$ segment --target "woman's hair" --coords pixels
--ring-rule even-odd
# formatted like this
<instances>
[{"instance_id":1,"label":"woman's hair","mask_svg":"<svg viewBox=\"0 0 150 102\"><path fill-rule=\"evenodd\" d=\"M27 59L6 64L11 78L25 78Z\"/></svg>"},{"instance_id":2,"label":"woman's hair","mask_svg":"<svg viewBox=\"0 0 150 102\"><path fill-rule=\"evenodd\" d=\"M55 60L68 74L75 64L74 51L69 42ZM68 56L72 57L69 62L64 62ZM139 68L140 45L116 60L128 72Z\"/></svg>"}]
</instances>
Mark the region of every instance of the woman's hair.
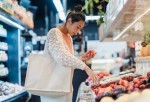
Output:
<instances>
[{"instance_id":1,"label":"woman's hair","mask_svg":"<svg viewBox=\"0 0 150 102\"><path fill-rule=\"evenodd\" d=\"M72 23L82 21L86 22L85 21L85 15L82 11L82 6L80 5L78 5L74 7L74 11L72 11L67 15L66 20L67 21L70 17L72 19Z\"/></svg>"}]
</instances>

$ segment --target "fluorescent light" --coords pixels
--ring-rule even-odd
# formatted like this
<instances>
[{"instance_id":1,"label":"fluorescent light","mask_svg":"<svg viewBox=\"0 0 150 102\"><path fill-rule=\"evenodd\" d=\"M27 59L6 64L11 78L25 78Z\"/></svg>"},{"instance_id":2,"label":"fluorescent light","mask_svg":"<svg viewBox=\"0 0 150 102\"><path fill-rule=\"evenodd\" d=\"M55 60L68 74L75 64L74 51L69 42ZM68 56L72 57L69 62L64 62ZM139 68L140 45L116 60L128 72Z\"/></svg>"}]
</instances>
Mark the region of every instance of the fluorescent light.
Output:
<instances>
[{"instance_id":1,"label":"fluorescent light","mask_svg":"<svg viewBox=\"0 0 150 102\"><path fill-rule=\"evenodd\" d=\"M63 12L58 12L58 13L60 20L65 21L66 17L65 18L65 13Z\"/></svg>"},{"instance_id":2,"label":"fluorescent light","mask_svg":"<svg viewBox=\"0 0 150 102\"><path fill-rule=\"evenodd\" d=\"M60 0L53 0L53 2L57 10L57 12L63 12L64 10Z\"/></svg>"},{"instance_id":3,"label":"fluorescent light","mask_svg":"<svg viewBox=\"0 0 150 102\"><path fill-rule=\"evenodd\" d=\"M116 37L112 40L116 40L122 36L125 32L127 30L135 23L140 19L147 13L150 11L150 8L147 10L141 15L136 19L128 26Z\"/></svg>"},{"instance_id":4,"label":"fluorescent light","mask_svg":"<svg viewBox=\"0 0 150 102\"><path fill-rule=\"evenodd\" d=\"M99 16L86 16L86 20L88 21L89 20L97 20L101 17Z\"/></svg>"},{"instance_id":5,"label":"fluorescent light","mask_svg":"<svg viewBox=\"0 0 150 102\"><path fill-rule=\"evenodd\" d=\"M0 16L0 20L8 24L16 27L22 30L26 29L22 26L16 23L5 17L1 15Z\"/></svg>"},{"instance_id":6,"label":"fluorescent light","mask_svg":"<svg viewBox=\"0 0 150 102\"><path fill-rule=\"evenodd\" d=\"M65 17L66 19L65 14L61 1L59 0L53 0L53 2L57 10L60 20L65 21ZM99 16L86 16L86 20L88 21L89 20L97 20L101 17Z\"/></svg>"},{"instance_id":7,"label":"fluorescent light","mask_svg":"<svg viewBox=\"0 0 150 102\"><path fill-rule=\"evenodd\" d=\"M97 20L101 17L99 16L86 16L86 21L93 20ZM58 12L58 13L60 20L65 21L65 13L63 12Z\"/></svg>"}]
</instances>

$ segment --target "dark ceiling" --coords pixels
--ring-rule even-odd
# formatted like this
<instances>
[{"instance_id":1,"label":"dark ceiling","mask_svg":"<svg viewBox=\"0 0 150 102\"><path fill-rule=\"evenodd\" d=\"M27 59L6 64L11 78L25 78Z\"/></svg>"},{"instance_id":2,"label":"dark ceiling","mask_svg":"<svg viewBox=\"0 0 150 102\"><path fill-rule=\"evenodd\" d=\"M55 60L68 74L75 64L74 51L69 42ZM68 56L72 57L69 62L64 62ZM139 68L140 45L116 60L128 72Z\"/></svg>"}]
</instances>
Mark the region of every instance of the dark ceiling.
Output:
<instances>
[{"instance_id":1,"label":"dark ceiling","mask_svg":"<svg viewBox=\"0 0 150 102\"><path fill-rule=\"evenodd\" d=\"M48 11L53 10L55 13L56 11L56 9L52 1L53 0L17 0L22 2L21 3L24 5L27 5L27 1L31 1L30 2L29 6L30 4L29 9L29 10L33 11L34 13L35 11L32 10L36 10L31 7L35 6L34 7L36 6L37 7L37 11L35 15L38 17L38 16L43 17L41 16L45 16L45 6L46 6ZM66 0L67 2L67 10L72 9L73 9L75 5L79 4L83 5L86 3L84 1L86 0ZM103 6L103 10L105 13L107 3L103 3L102 6ZM94 10L94 15L97 15L98 10L97 9L95 5ZM96 5L98 4L93 4Z\"/></svg>"},{"instance_id":2,"label":"dark ceiling","mask_svg":"<svg viewBox=\"0 0 150 102\"><path fill-rule=\"evenodd\" d=\"M48 16L49 19L54 19L50 17L50 13L52 10L55 14L57 12L55 7L52 1L53 0L18 0L20 3L22 5L32 12L34 13L34 23L35 27L34 31L37 33L39 34L37 35L42 35L44 32L45 27L46 29L45 16ZM84 5L84 0L67 0L67 10L72 9L73 9L75 5L79 4ZM103 3L103 10L105 13L107 3ZM98 10L97 9L95 6L94 11L94 15L97 15ZM52 28L49 25L48 29ZM51 24L51 22L48 23Z\"/></svg>"}]
</instances>

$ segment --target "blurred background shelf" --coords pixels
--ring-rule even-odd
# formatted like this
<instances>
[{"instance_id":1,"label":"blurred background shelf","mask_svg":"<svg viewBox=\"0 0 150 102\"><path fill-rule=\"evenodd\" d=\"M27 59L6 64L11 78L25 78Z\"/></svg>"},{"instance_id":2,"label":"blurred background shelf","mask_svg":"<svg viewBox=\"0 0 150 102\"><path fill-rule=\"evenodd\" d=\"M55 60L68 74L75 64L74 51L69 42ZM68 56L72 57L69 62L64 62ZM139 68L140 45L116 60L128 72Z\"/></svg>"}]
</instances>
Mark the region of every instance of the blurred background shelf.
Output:
<instances>
[{"instance_id":1,"label":"blurred background shelf","mask_svg":"<svg viewBox=\"0 0 150 102\"><path fill-rule=\"evenodd\" d=\"M16 100L22 97L26 98L28 97L28 95L27 91L23 91L21 92L7 96L0 96L0 102L21 102L21 98L19 101ZM25 97L25 96L26 96L27 97ZM23 101L22 100L22 102L23 102Z\"/></svg>"}]
</instances>

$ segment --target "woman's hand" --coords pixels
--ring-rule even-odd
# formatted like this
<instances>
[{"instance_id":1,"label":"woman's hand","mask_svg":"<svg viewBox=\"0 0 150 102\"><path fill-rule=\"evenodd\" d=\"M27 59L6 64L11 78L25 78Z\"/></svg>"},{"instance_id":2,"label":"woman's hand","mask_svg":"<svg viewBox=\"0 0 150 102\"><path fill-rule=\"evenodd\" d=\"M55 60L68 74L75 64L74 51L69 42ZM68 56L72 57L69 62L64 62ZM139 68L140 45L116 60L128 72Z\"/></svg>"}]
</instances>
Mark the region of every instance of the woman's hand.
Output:
<instances>
[{"instance_id":1,"label":"woman's hand","mask_svg":"<svg viewBox=\"0 0 150 102\"><path fill-rule=\"evenodd\" d=\"M91 77L94 84L97 85L99 84L99 79L97 75L87 66L85 66L84 70L85 70L89 77Z\"/></svg>"},{"instance_id":2,"label":"woman's hand","mask_svg":"<svg viewBox=\"0 0 150 102\"><path fill-rule=\"evenodd\" d=\"M93 50L89 50L88 52L84 53L81 57L82 61L86 61L91 59L92 58L96 55L96 52Z\"/></svg>"}]
</instances>

